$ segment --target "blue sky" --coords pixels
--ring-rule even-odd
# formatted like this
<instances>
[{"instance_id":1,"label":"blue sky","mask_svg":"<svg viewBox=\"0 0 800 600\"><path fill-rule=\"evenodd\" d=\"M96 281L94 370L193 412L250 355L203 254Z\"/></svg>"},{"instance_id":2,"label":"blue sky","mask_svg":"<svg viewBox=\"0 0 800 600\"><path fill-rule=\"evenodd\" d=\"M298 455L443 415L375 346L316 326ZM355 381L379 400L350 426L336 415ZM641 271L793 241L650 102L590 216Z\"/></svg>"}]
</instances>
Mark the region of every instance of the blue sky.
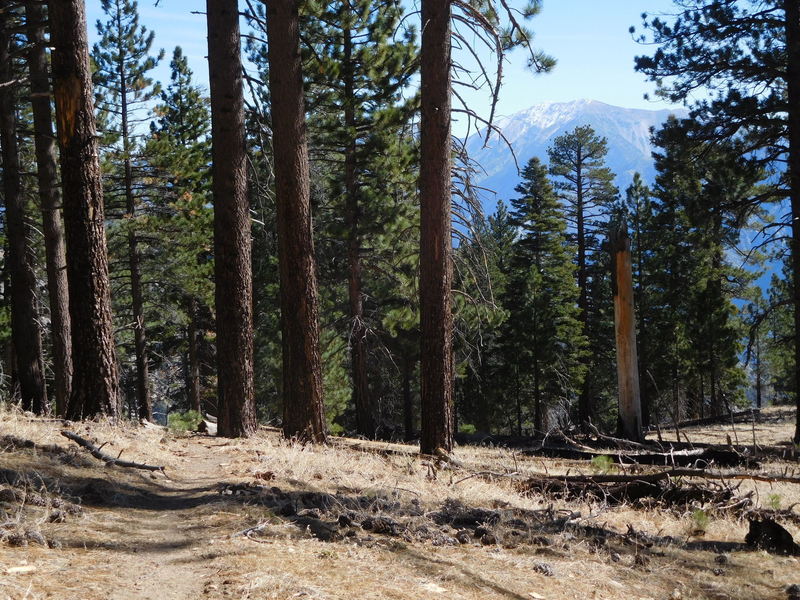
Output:
<instances>
[{"instance_id":1,"label":"blue sky","mask_svg":"<svg viewBox=\"0 0 800 600\"><path fill-rule=\"evenodd\" d=\"M627 29L633 24L640 29L642 11L651 14L669 13L673 6L670 0L544 0L541 14L529 23L535 34L536 47L555 57L558 63L552 73L535 76L525 68L525 51L516 50L505 68L504 86L497 115L508 115L544 101L566 101L583 98L595 99L618 106L655 109L667 107L666 103L643 99L644 94L653 91L653 85L633 70L633 56L653 51L649 47L640 45L633 41ZM166 57L153 76L164 82L168 81L168 64L174 46L181 45L200 84L207 84L205 16L191 11L203 11L206 3L201 0L161 0L158 7L154 6L154 0L139 0L140 22L156 33L155 48L165 48ZM98 0L87 0L90 43L97 39L95 23L98 19L105 20ZM488 99L479 93L468 100L483 115L488 110Z\"/></svg>"}]
</instances>

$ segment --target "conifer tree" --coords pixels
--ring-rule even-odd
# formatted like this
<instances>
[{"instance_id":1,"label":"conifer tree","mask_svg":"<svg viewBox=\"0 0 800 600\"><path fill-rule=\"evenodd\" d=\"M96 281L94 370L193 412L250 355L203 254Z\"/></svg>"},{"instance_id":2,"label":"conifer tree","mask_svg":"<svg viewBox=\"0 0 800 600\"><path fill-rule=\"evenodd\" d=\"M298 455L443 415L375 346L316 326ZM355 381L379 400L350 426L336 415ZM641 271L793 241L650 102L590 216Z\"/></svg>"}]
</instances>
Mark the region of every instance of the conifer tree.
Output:
<instances>
[{"instance_id":1,"label":"conifer tree","mask_svg":"<svg viewBox=\"0 0 800 600\"><path fill-rule=\"evenodd\" d=\"M60 155L65 227L67 246L73 368L72 390L66 413L67 418L77 420L98 414L117 415L118 386L110 298L108 263L104 226L104 206L95 121L85 10L83 0L50 3L53 84Z\"/></svg>"},{"instance_id":2,"label":"conifer tree","mask_svg":"<svg viewBox=\"0 0 800 600\"><path fill-rule=\"evenodd\" d=\"M225 0L206 0L212 128L212 191L214 206L214 261L217 338L218 400L219 434L228 437L250 436L256 429L257 423L254 401L253 360L252 246L249 207L245 137L244 98L240 43L238 3Z\"/></svg>"},{"instance_id":3,"label":"conifer tree","mask_svg":"<svg viewBox=\"0 0 800 600\"><path fill-rule=\"evenodd\" d=\"M149 55L155 34L139 24L137 1L128 0L102 0L102 7L109 20L105 24L98 22L97 27L101 40L93 47L93 58L97 68L94 77L95 84L102 91L100 107L110 118L110 124L122 145L114 149L112 160L122 169L122 190L127 247L127 265L129 270L132 317L136 363L136 389L138 417L152 421L152 401L150 388L145 309L144 286L142 279L142 256L135 224L137 199L134 190L134 170L136 138L135 127L136 112L155 95L157 88L146 74L156 66L163 55L163 50L156 56ZM111 187L112 195L118 191Z\"/></svg>"},{"instance_id":4,"label":"conifer tree","mask_svg":"<svg viewBox=\"0 0 800 600\"><path fill-rule=\"evenodd\" d=\"M391 201L398 187L410 188L412 149L410 137L403 133L412 114L413 102L403 100L403 92L416 72L413 30L397 36L403 17L402 8L393 0L344 0L324 4L321 11L305 21L319 42L309 57L307 85L313 93L310 103L310 128L316 152L327 164L325 171L331 196L331 209L344 216L344 232L346 243L347 267L346 279L350 322L347 333L351 361L352 401L356 414L356 433L370 437L376 434L376 404L368 379L368 337L379 324L368 312L367 298L375 293L365 275L373 261L381 259L381 249L374 246L375 236L385 230L387 221L397 216L397 202Z\"/></svg>"},{"instance_id":5,"label":"conifer tree","mask_svg":"<svg viewBox=\"0 0 800 600\"><path fill-rule=\"evenodd\" d=\"M209 206L210 150L208 106L201 89L192 82L193 74L180 47L175 47L170 65L170 82L160 94L161 103L154 108L155 121L151 122L151 134L145 152L156 179L161 185L151 201L157 208L156 214L142 227L150 237L158 239L158 254L149 261L152 269L159 270L151 277L169 281L177 292L177 311L184 314L187 361L188 405L194 410L201 411L201 369L199 363L202 343L203 315L214 307L212 250L213 238L213 213Z\"/></svg>"},{"instance_id":6,"label":"conifer tree","mask_svg":"<svg viewBox=\"0 0 800 600\"><path fill-rule=\"evenodd\" d=\"M687 0L680 3L680 9L671 20L644 17L644 25L657 48L653 55L637 57L636 68L650 77L658 86L657 93L675 102L686 101L692 107L691 115L698 127L691 132L694 138L703 141L742 138L747 142L741 146L744 158L776 167L776 171L783 173L782 180L773 194L765 194L751 201L768 202L782 196L790 200L789 224L792 240L790 247L794 280L800 282L800 139L800 4L795 0L772 0L754 3L735 0ZM793 290L795 369L800 371L800 285ZM800 389L795 394L797 418L794 440L800 444ZM710 96L695 100L692 93L700 86L710 90Z\"/></svg>"},{"instance_id":7,"label":"conifer tree","mask_svg":"<svg viewBox=\"0 0 800 600\"><path fill-rule=\"evenodd\" d=\"M40 413L48 411L41 342L41 334L37 319L36 285L26 221L19 147L17 139L17 87L12 54L12 31L19 23L19 13L7 6L0 14L0 138L5 219L4 223L8 240L8 264L11 288L11 326L22 404L25 409Z\"/></svg>"},{"instance_id":8,"label":"conifer tree","mask_svg":"<svg viewBox=\"0 0 800 600\"><path fill-rule=\"evenodd\" d=\"M581 387L583 371L582 354L585 345L577 306L578 290L575 279L574 250L567 241L567 229L562 210L547 175L547 168L533 157L523 169L521 182L514 190L520 195L512 201L511 224L518 228L519 237L514 246L512 272L502 305L509 311L505 338L508 342L507 360L517 364L517 372L526 375L533 401L533 422L535 431L545 431L547 408L569 404Z\"/></svg>"},{"instance_id":9,"label":"conifer tree","mask_svg":"<svg viewBox=\"0 0 800 600\"><path fill-rule=\"evenodd\" d=\"M269 3L267 10L268 53L274 153L277 158L275 172L283 355L284 435L314 442L324 442L326 435L323 409L317 278L312 235L310 198L310 179L305 120L299 25L298 3L293 0L277 0Z\"/></svg>"},{"instance_id":10,"label":"conifer tree","mask_svg":"<svg viewBox=\"0 0 800 600\"><path fill-rule=\"evenodd\" d=\"M46 6L35 0L26 0L25 5L26 27L28 42L28 67L30 75L31 104L34 128L34 141L36 157L38 191L41 207L44 237L48 297L49 297L54 380L55 413L63 417L70 396L72 370L71 339L64 225L61 204L61 195L58 183L56 142L53 131L48 55L45 36L46 22Z\"/></svg>"},{"instance_id":11,"label":"conifer tree","mask_svg":"<svg viewBox=\"0 0 800 600\"><path fill-rule=\"evenodd\" d=\"M558 195L564 203L568 223L574 232L571 237L576 248L577 282L579 291L578 306L585 336L589 334L592 319L598 315L590 310L590 291L597 278L592 279L590 267L595 253L599 250L595 234L598 220L606 215L618 192L613 183L614 174L605 166L605 158L608 152L606 139L598 136L590 126L578 126L572 131L556 138L548 151L550 163L550 172L555 178L554 186ZM578 408L578 422L583 427L595 416L591 400L592 391L587 382L581 391ZM590 337L590 346L596 348L609 345L610 340L602 340Z\"/></svg>"}]
</instances>

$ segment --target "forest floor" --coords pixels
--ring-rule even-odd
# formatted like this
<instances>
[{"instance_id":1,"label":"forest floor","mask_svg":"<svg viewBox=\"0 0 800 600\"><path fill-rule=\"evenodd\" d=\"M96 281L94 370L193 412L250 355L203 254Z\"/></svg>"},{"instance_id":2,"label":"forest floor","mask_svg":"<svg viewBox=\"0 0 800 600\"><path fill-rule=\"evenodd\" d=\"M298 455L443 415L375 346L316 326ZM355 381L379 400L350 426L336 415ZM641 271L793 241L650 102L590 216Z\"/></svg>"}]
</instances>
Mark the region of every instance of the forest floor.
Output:
<instances>
[{"instance_id":1,"label":"forest floor","mask_svg":"<svg viewBox=\"0 0 800 600\"><path fill-rule=\"evenodd\" d=\"M786 599L789 584L800 584L800 559L748 547L744 542L754 510L768 510L799 541L800 493L798 456L760 458L758 466L715 469L715 473L781 474L785 482L679 477L676 484L724 492L706 500L696 496L615 502L595 496L533 491L524 483L531 477L601 473L626 474L633 469L594 461L545 458L520 450L459 446L450 465L419 456L413 446L335 438L327 447L303 446L283 441L275 430L264 430L250 440L234 440L98 422L71 424L40 419L0 405L0 600L54 598L67 600L134 599L496 599ZM793 411L780 408L765 410L759 423L682 430L694 443L754 437L763 446L787 445L792 432ZM129 460L166 467L162 473L108 466L59 434L64 428L104 446L103 452Z\"/></svg>"}]
</instances>

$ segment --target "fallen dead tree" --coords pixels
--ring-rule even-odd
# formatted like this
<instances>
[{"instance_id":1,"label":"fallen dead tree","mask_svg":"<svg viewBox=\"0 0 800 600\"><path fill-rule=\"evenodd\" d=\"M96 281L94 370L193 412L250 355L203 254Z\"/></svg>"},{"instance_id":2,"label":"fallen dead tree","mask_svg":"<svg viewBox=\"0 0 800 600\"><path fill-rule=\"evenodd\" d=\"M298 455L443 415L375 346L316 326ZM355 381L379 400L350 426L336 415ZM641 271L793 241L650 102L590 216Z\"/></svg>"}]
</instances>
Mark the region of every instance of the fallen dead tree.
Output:
<instances>
[{"instance_id":1,"label":"fallen dead tree","mask_svg":"<svg viewBox=\"0 0 800 600\"><path fill-rule=\"evenodd\" d=\"M532 448L521 451L521 454L528 456L539 456L577 460L591 460L599 456L607 456L614 462L620 464L634 464L658 466L690 467L714 465L725 467L742 466L757 467L758 465L751 455L741 453L729 448L721 448L717 446L679 450L660 451L634 450L596 449L583 446L569 446L568 445L541 445L537 448Z\"/></svg>"},{"instance_id":2,"label":"fallen dead tree","mask_svg":"<svg viewBox=\"0 0 800 600\"><path fill-rule=\"evenodd\" d=\"M744 411L728 412L720 415L681 421L676 424L680 428L707 425L722 424L727 424L732 421L736 423L747 423L754 419L759 421L761 411L758 409L749 409ZM664 429L676 427L675 423L663 423L659 425Z\"/></svg>"},{"instance_id":3,"label":"fallen dead tree","mask_svg":"<svg viewBox=\"0 0 800 600\"><path fill-rule=\"evenodd\" d=\"M514 481L519 492L561 496L568 499L583 498L592 498L612 504L621 504L627 502L657 501L669 506L698 504L711 504L720 509L743 510L752 507L751 493L740 497L735 496L738 486L731 485L731 481L749 480L773 483L789 483L800 484L800 478L774 474L760 474L743 472L723 473L703 469L676 468L652 473L610 473L590 475L540 475Z\"/></svg>"},{"instance_id":4,"label":"fallen dead tree","mask_svg":"<svg viewBox=\"0 0 800 600\"><path fill-rule=\"evenodd\" d=\"M108 466L115 466L145 470L150 471L159 471L165 474L165 467L134 462L119 459L119 454L116 458L102 452L102 446L99 447L78 435L68 430L61 430L61 435L73 441L82 447L88 450L92 456L104 462Z\"/></svg>"}]
</instances>

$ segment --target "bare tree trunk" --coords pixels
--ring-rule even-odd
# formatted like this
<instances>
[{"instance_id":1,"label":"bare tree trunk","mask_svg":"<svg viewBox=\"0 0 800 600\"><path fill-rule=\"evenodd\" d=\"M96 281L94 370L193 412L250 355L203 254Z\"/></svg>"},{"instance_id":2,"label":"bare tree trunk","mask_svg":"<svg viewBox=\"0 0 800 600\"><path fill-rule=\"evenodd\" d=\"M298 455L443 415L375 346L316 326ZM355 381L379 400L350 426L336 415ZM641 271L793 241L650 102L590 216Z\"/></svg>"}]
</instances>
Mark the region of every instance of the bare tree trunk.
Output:
<instances>
[{"instance_id":1,"label":"bare tree trunk","mask_svg":"<svg viewBox=\"0 0 800 600\"><path fill-rule=\"evenodd\" d=\"M533 375L534 397L534 425L535 433L544 432L544 410L540 382L540 368L538 356L538 350L534 350L535 354L533 362ZM535 345L537 340L532 340Z\"/></svg>"},{"instance_id":2,"label":"bare tree trunk","mask_svg":"<svg viewBox=\"0 0 800 600\"><path fill-rule=\"evenodd\" d=\"M0 142L2 146L3 188L5 204L5 227L8 240L8 261L11 289L11 321L12 339L15 349L22 404L25 409L41 414L48 410L46 388L44 379L40 329L37 319L37 300L35 292L36 285L25 222L25 202L22 191L19 151L16 134L16 91L11 59L11 34L10 11L0 11L0 89Z\"/></svg>"},{"instance_id":3,"label":"bare tree trunk","mask_svg":"<svg viewBox=\"0 0 800 600\"><path fill-rule=\"evenodd\" d=\"M582 170L583 160L582 150L579 146L576 162L576 211L577 265L577 276L579 292L578 304L582 331L586 334L589 320L588 309L588 284L586 250L586 227L584 215L584 195ZM578 424L584 432L588 432L588 424L593 416L589 385L590 376L587 369L587 374L583 381L579 396L578 411ZM581 360L589 367L589 359L586 357Z\"/></svg>"},{"instance_id":4,"label":"bare tree trunk","mask_svg":"<svg viewBox=\"0 0 800 600\"><path fill-rule=\"evenodd\" d=\"M453 444L453 394L454 372L452 344L453 325L451 294L453 274L451 228L451 64L451 0L422 0L421 91L420 168L419 186L421 207L420 256L421 378L421 431L420 452L433 455L437 450L451 451Z\"/></svg>"},{"instance_id":5,"label":"bare tree trunk","mask_svg":"<svg viewBox=\"0 0 800 600\"><path fill-rule=\"evenodd\" d=\"M34 130L34 140L37 168L37 181L43 221L47 281L50 311L55 393L55 412L63 417L70 394L72 371L71 346L71 335L64 226L62 217L60 191L58 185L56 144L52 126L51 98L45 35L45 6L38 1L28 0L25 5L29 47L28 60Z\"/></svg>"},{"instance_id":6,"label":"bare tree trunk","mask_svg":"<svg viewBox=\"0 0 800 600\"><path fill-rule=\"evenodd\" d=\"M404 426L404 437L405 441L411 441L414 435L413 422L413 406L411 388L411 381L413 370L413 361L409 356L405 356L403 362L403 404Z\"/></svg>"},{"instance_id":7,"label":"bare tree trunk","mask_svg":"<svg viewBox=\"0 0 800 600\"><path fill-rule=\"evenodd\" d=\"M614 306L619 396L619 412L623 436L627 439L634 441L642 441L642 428L637 349L636 344L635 313L633 299L632 272L630 244L626 226L623 222L612 235L610 242L612 257Z\"/></svg>"},{"instance_id":8,"label":"bare tree trunk","mask_svg":"<svg viewBox=\"0 0 800 600\"><path fill-rule=\"evenodd\" d=\"M64 214L68 261L69 300L72 331L73 381L66 417L75 420L103 413L113 416L117 414L118 385L110 299L107 253L104 226L104 211L87 37L85 6L83 0L57 0L49 3L51 31L53 81L61 165Z\"/></svg>"},{"instance_id":9,"label":"bare tree trunk","mask_svg":"<svg viewBox=\"0 0 800 600\"><path fill-rule=\"evenodd\" d=\"M789 178L791 209L791 269L793 281L794 327L795 388L796 406L796 426L793 441L800 444L800 0L784 0L787 59L787 104L790 108L788 114L788 130L789 152L787 167Z\"/></svg>"},{"instance_id":10,"label":"bare tree trunk","mask_svg":"<svg viewBox=\"0 0 800 600\"><path fill-rule=\"evenodd\" d=\"M323 402L322 376L319 337L318 297L310 201L310 177L306 133L301 58L299 47L299 2L295 0L271 0L267 5L271 104L275 171L283 357L284 435L312 442L324 442L326 437Z\"/></svg>"},{"instance_id":11,"label":"bare tree trunk","mask_svg":"<svg viewBox=\"0 0 800 600\"><path fill-rule=\"evenodd\" d=\"M756 330L755 337L755 373L756 379L755 383L756 401L756 406L758 409L762 409L762 374L763 368L760 345L760 334L757 328Z\"/></svg>"},{"instance_id":12,"label":"bare tree trunk","mask_svg":"<svg viewBox=\"0 0 800 600\"><path fill-rule=\"evenodd\" d=\"M188 394L189 404L194 411L201 412L200 368L199 363L197 319L197 300L194 298L189 298L187 305L187 312L189 320L187 335L188 341Z\"/></svg>"}]
</instances>

